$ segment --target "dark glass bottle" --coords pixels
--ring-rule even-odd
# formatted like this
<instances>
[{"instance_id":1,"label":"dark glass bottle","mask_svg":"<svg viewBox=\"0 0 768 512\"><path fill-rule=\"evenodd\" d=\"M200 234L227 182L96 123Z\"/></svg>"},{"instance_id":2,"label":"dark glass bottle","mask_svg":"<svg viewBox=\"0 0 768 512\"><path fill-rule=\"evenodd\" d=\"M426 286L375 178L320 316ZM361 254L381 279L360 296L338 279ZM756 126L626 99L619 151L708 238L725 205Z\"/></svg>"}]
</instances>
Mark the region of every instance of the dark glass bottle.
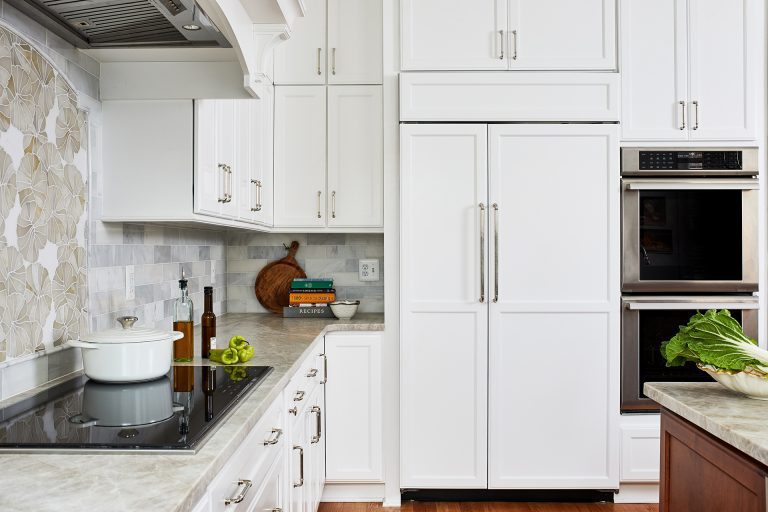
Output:
<instances>
[{"instance_id":1,"label":"dark glass bottle","mask_svg":"<svg viewBox=\"0 0 768 512\"><path fill-rule=\"evenodd\" d=\"M201 350L201 356L204 358L209 358L211 347L211 338L216 337L216 317L213 311L213 288L207 285L204 289L204 310L201 319L201 328L202 332L201 341L202 345Z\"/></svg>"},{"instance_id":2,"label":"dark glass bottle","mask_svg":"<svg viewBox=\"0 0 768 512\"><path fill-rule=\"evenodd\" d=\"M177 362L188 362L192 361L194 356L193 309L193 304L188 294L187 280L182 269L182 275L179 284L181 292L180 296L176 301L174 307L174 318L173 329L182 333L183 337L174 342L173 359Z\"/></svg>"}]
</instances>

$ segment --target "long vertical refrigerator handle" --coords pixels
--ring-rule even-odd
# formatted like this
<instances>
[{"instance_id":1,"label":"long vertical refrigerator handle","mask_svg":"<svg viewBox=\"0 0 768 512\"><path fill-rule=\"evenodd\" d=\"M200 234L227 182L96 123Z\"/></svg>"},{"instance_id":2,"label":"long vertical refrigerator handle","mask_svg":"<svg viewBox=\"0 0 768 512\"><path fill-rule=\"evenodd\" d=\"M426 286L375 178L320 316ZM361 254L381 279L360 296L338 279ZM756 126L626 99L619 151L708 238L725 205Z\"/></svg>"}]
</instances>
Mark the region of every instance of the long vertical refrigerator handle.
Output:
<instances>
[{"instance_id":1,"label":"long vertical refrigerator handle","mask_svg":"<svg viewBox=\"0 0 768 512\"><path fill-rule=\"evenodd\" d=\"M485 207L484 203L479 203L480 214L479 212L480 226L479 236L480 242L480 293L479 302L484 304L485 300Z\"/></svg>"},{"instance_id":2,"label":"long vertical refrigerator handle","mask_svg":"<svg viewBox=\"0 0 768 512\"><path fill-rule=\"evenodd\" d=\"M497 203L493 203L492 208L493 208L494 224L494 294L493 301L494 303L498 302L499 294L499 237L498 214L499 208Z\"/></svg>"}]
</instances>

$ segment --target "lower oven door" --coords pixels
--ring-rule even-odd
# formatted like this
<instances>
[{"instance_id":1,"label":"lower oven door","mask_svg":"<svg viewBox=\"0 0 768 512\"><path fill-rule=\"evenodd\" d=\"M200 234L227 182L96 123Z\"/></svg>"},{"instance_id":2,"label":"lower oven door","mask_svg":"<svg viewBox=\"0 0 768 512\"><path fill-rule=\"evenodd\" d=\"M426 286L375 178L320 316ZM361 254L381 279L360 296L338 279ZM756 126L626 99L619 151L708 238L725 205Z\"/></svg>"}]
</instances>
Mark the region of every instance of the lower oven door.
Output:
<instances>
[{"instance_id":1,"label":"lower oven door","mask_svg":"<svg viewBox=\"0 0 768 512\"><path fill-rule=\"evenodd\" d=\"M692 179L622 179L622 292L681 293L710 293L757 292L758 268L758 184L756 179L699 178Z\"/></svg>"},{"instance_id":2,"label":"lower oven door","mask_svg":"<svg viewBox=\"0 0 768 512\"><path fill-rule=\"evenodd\" d=\"M712 381L710 377L691 363L678 367L668 367L660 351L661 343L673 337L679 331L679 326L687 324L689 319L698 311L704 312L709 309L728 309L734 318L741 323L747 336L756 339L758 327L758 298L751 296L697 296L693 297L669 296L659 297L622 297L621 384L621 412L658 412L658 405L643 394L643 385L648 382Z\"/></svg>"}]
</instances>

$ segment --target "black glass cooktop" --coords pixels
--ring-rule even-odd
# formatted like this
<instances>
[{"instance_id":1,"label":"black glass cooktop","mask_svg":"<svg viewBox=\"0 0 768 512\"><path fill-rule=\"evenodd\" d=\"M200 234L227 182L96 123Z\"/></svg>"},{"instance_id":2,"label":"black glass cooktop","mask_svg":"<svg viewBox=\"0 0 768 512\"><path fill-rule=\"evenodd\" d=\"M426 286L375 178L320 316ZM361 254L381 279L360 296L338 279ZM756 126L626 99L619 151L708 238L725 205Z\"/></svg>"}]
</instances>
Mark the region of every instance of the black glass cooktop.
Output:
<instances>
[{"instance_id":1,"label":"black glass cooktop","mask_svg":"<svg viewBox=\"0 0 768 512\"><path fill-rule=\"evenodd\" d=\"M22 401L0 409L0 451L21 451L45 449L84 450L155 450L159 451L194 450L211 430L248 391L257 386L272 371L272 367L177 366L166 376L152 381L132 384L109 384L93 381L84 376L67 381Z\"/></svg>"}]
</instances>

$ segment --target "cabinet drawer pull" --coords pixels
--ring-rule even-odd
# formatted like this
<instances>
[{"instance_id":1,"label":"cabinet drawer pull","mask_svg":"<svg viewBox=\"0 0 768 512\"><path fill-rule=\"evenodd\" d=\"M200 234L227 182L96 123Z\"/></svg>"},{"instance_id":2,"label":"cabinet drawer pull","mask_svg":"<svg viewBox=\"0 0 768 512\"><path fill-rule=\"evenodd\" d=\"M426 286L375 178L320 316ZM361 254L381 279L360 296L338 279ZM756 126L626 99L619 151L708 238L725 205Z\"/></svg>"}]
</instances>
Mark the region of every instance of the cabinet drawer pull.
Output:
<instances>
[{"instance_id":1,"label":"cabinet drawer pull","mask_svg":"<svg viewBox=\"0 0 768 512\"><path fill-rule=\"evenodd\" d=\"M258 179L257 186L257 211L261 211L262 209L262 192L263 186L262 182Z\"/></svg>"},{"instance_id":2,"label":"cabinet drawer pull","mask_svg":"<svg viewBox=\"0 0 768 512\"><path fill-rule=\"evenodd\" d=\"M325 353L319 355L324 358L323 359L323 368L324 372L323 375L323 379L320 384L326 384L328 381L328 359Z\"/></svg>"},{"instance_id":3,"label":"cabinet drawer pull","mask_svg":"<svg viewBox=\"0 0 768 512\"><path fill-rule=\"evenodd\" d=\"M332 218L336 218L336 190L332 191Z\"/></svg>"},{"instance_id":4,"label":"cabinet drawer pull","mask_svg":"<svg viewBox=\"0 0 768 512\"><path fill-rule=\"evenodd\" d=\"M678 102L680 106L682 111L681 114L681 121L679 126L679 130L685 130L686 126L686 119L685 108L686 106L685 101L680 101Z\"/></svg>"},{"instance_id":5,"label":"cabinet drawer pull","mask_svg":"<svg viewBox=\"0 0 768 512\"><path fill-rule=\"evenodd\" d=\"M518 51L517 46L518 48L517 35L517 30L512 30L511 32L513 48L512 46L512 60L517 60L518 55Z\"/></svg>"},{"instance_id":6,"label":"cabinet drawer pull","mask_svg":"<svg viewBox=\"0 0 768 512\"><path fill-rule=\"evenodd\" d=\"M493 302L497 304L499 296L499 235L498 214L499 208L497 203L493 203L492 206L493 209L494 223L494 293Z\"/></svg>"},{"instance_id":7,"label":"cabinet drawer pull","mask_svg":"<svg viewBox=\"0 0 768 512\"><path fill-rule=\"evenodd\" d=\"M254 197L250 211L254 212L258 211L258 194L259 184L258 180L252 179L251 178L250 183L254 186L253 191L254 189Z\"/></svg>"},{"instance_id":8,"label":"cabinet drawer pull","mask_svg":"<svg viewBox=\"0 0 768 512\"><path fill-rule=\"evenodd\" d=\"M486 211L484 203L479 203L479 217L480 221L479 240L480 248L479 246L480 268L480 292L479 303L485 303L485 209Z\"/></svg>"},{"instance_id":9,"label":"cabinet drawer pull","mask_svg":"<svg viewBox=\"0 0 768 512\"><path fill-rule=\"evenodd\" d=\"M319 77L322 73L321 68L321 53L322 49L321 48L317 48L317 66L316 70Z\"/></svg>"},{"instance_id":10,"label":"cabinet drawer pull","mask_svg":"<svg viewBox=\"0 0 768 512\"><path fill-rule=\"evenodd\" d=\"M297 401L302 401L304 398L306 393L303 391L299 390L298 392L297 390L293 400L299 402Z\"/></svg>"},{"instance_id":11,"label":"cabinet drawer pull","mask_svg":"<svg viewBox=\"0 0 768 512\"><path fill-rule=\"evenodd\" d=\"M296 416L298 412L296 405L288 410L289 414Z\"/></svg>"},{"instance_id":12,"label":"cabinet drawer pull","mask_svg":"<svg viewBox=\"0 0 768 512\"><path fill-rule=\"evenodd\" d=\"M282 429L277 428L273 428L271 432L272 436L263 442L265 446L270 445L274 445L278 443L283 431L282 430Z\"/></svg>"},{"instance_id":13,"label":"cabinet drawer pull","mask_svg":"<svg viewBox=\"0 0 768 512\"><path fill-rule=\"evenodd\" d=\"M247 493L254 483L250 480L242 479L237 481L238 488L242 486L243 490L236 496L232 498L228 498L224 500L225 507L226 506L240 503L244 500Z\"/></svg>"},{"instance_id":14,"label":"cabinet drawer pull","mask_svg":"<svg viewBox=\"0 0 768 512\"><path fill-rule=\"evenodd\" d=\"M318 190L317 195L317 218L320 219L321 217L321 196L322 192Z\"/></svg>"},{"instance_id":15,"label":"cabinet drawer pull","mask_svg":"<svg viewBox=\"0 0 768 512\"><path fill-rule=\"evenodd\" d=\"M322 409L318 406L314 406L310 409L312 413L316 414L316 435L312 437L311 442L312 444L316 444L320 441L322 434Z\"/></svg>"},{"instance_id":16,"label":"cabinet drawer pull","mask_svg":"<svg viewBox=\"0 0 768 512\"><path fill-rule=\"evenodd\" d=\"M226 169L226 164L218 163L218 168L220 172L218 181L220 194L218 195L217 200L220 203L225 203L227 198L227 189L226 182L227 178Z\"/></svg>"},{"instance_id":17,"label":"cabinet drawer pull","mask_svg":"<svg viewBox=\"0 0 768 512\"><path fill-rule=\"evenodd\" d=\"M300 446L294 446L292 450L299 450L300 460L300 476L299 481L293 484L294 488L300 487L304 485L304 449Z\"/></svg>"},{"instance_id":18,"label":"cabinet drawer pull","mask_svg":"<svg viewBox=\"0 0 768 512\"><path fill-rule=\"evenodd\" d=\"M318 369L313 369L315 368L311 369L310 370L306 376L309 378L311 378L316 377L319 371Z\"/></svg>"},{"instance_id":19,"label":"cabinet drawer pull","mask_svg":"<svg viewBox=\"0 0 768 512\"><path fill-rule=\"evenodd\" d=\"M499 37L499 60L504 60L505 56L504 47L505 45L504 30L500 30L498 31Z\"/></svg>"},{"instance_id":20,"label":"cabinet drawer pull","mask_svg":"<svg viewBox=\"0 0 768 512\"><path fill-rule=\"evenodd\" d=\"M336 51L338 50L334 47L333 49L332 47L332 75L336 75Z\"/></svg>"},{"instance_id":21,"label":"cabinet drawer pull","mask_svg":"<svg viewBox=\"0 0 768 512\"><path fill-rule=\"evenodd\" d=\"M694 130L698 130L699 126L699 102L697 101L693 101L692 103L694 107L694 126L691 128Z\"/></svg>"}]
</instances>

